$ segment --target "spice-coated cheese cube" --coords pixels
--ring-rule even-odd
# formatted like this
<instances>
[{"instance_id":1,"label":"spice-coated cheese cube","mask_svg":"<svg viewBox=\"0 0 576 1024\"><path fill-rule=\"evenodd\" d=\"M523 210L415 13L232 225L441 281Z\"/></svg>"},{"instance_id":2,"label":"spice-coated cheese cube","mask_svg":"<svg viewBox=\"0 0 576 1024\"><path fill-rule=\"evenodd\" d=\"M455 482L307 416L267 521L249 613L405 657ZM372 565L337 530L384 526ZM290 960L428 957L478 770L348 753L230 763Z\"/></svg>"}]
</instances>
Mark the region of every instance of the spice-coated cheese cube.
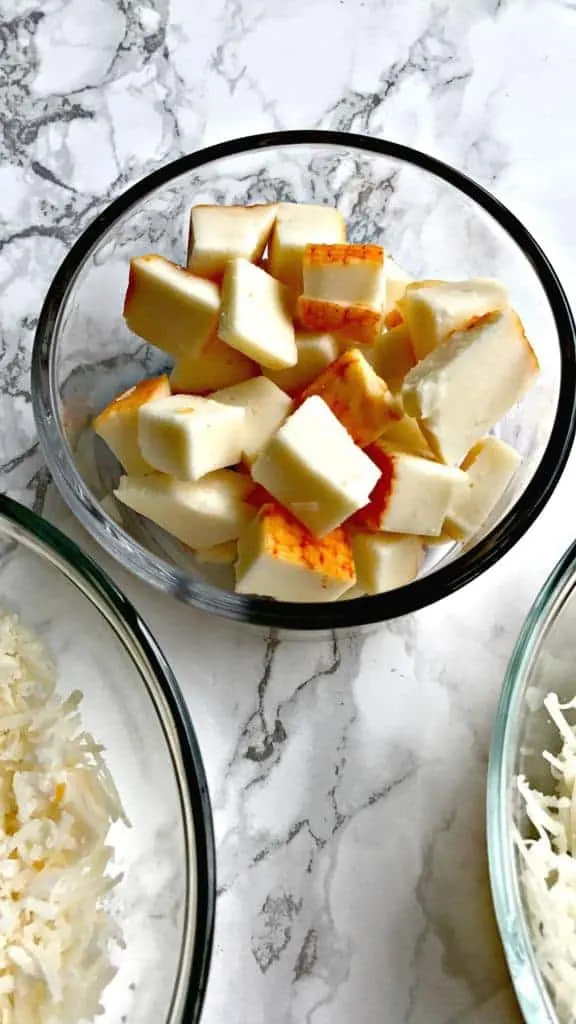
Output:
<instances>
[{"instance_id":1,"label":"spice-coated cheese cube","mask_svg":"<svg viewBox=\"0 0 576 1024\"><path fill-rule=\"evenodd\" d=\"M142 475L153 470L142 455L138 443L138 418L140 409L146 402L170 396L170 387L167 375L144 380L119 395L100 413L94 418L93 425L94 431L106 442L126 472L131 475Z\"/></svg>"},{"instance_id":2,"label":"spice-coated cheese cube","mask_svg":"<svg viewBox=\"0 0 576 1024\"><path fill-rule=\"evenodd\" d=\"M354 305L365 305L380 308L383 301L385 284L384 269L384 251L380 246L367 244L340 244L336 245L316 244L308 244L305 250L303 260L303 294L311 299Z\"/></svg>"},{"instance_id":3,"label":"spice-coated cheese cube","mask_svg":"<svg viewBox=\"0 0 576 1024\"><path fill-rule=\"evenodd\" d=\"M302 266L304 251L309 243L344 243L346 239L346 224L339 211L332 207L307 204L279 203L269 246L269 272L299 295L302 290Z\"/></svg>"},{"instance_id":4,"label":"spice-coated cheese cube","mask_svg":"<svg viewBox=\"0 0 576 1024\"><path fill-rule=\"evenodd\" d=\"M298 317L303 327L314 331L339 332L358 343L370 345L376 341L381 331L383 320L382 310L366 306L321 300L302 295L298 298Z\"/></svg>"}]
</instances>

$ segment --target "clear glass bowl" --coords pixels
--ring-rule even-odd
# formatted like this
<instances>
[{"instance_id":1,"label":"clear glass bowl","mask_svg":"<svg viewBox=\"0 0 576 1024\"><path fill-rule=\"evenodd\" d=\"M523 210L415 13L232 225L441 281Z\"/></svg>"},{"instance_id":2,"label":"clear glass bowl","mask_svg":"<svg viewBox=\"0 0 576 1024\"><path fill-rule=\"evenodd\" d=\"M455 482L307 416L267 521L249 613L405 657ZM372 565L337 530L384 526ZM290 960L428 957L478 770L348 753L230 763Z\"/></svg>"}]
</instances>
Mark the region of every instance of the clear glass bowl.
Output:
<instances>
[{"instance_id":1,"label":"clear glass bowl","mask_svg":"<svg viewBox=\"0 0 576 1024\"><path fill-rule=\"evenodd\" d=\"M499 702L489 761L487 801L488 847L492 890L497 919L512 979L527 1024L557 1024L558 1019L548 990L535 959L512 834L514 824L526 835L528 826L515 784L517 774L524 774L533 786L551 793L550 772L541 754L544 749L557 752L560 747L559 737L543 706L543 700L550 691L557 692L561 700L572 700L576 693L576 542L565 554L541 590L526 620L512 656Z\"/></svg>"},{"instance_id":2,"label":"clear glass bowl","mask_svg":"<svg viewBox=\"0 0 576 1024\"><path fill-rule=\"evenodd\" d=\"M261 135L224 143L182 158L148 176L111 204L80 237L55 276L39 318L32 360L32 394L41 446L58 488L80 521L111 554L143 579L190 604L238 620L288 629L311 630L375 623L414 611L450 594L488 568L518 540L542 510L562 472L574 434L576 382L574 354L575 326L565 295L548 260L524 226L491 195L456 170L424 154L398 144L338 132L302 131ZM92 418L114 395L144 376L164 371L167 358L132 335L121 318L128 263L132 256L156 250L178 262L185 261L188 208L194 203L252 203L277 200L336 204L348 221L350 239L379 242L415 277L497 276L505 282L540 359L543 374L520 406L513 409L499 427L500 435L521 450L523 465L484 529L465 546L454 545L433 550L418 581L384 595L328 604L291 604L233 594L230 570L198 565L190 551L147 521L108 499L121 471L91 430Z\"/></svg>"},{"instance_id":3,"label":"clear glass bowl","mask_svg":"<svg viewBox=\"0 0 576 1024\"><path fill-rule=\"evenodd\" d=\"M15 612L49 644L57 659L60 692L65 693L77 688L85 694L81 707L84 725L106 748L105 755L132 827L114 824L110 839L115 851L114 863L125 876L111 896L111 911L123 929L126 948L115 961L119 971L103 995L104 1014L96 1019L103 1024L188 1024L199 1021L209 969L215 905L215 858L210 804L200 751L184 701L165 658L133 608L96 565L56 529L12 500L0 495L0 610Z\"/></svg>"}]
</instances>

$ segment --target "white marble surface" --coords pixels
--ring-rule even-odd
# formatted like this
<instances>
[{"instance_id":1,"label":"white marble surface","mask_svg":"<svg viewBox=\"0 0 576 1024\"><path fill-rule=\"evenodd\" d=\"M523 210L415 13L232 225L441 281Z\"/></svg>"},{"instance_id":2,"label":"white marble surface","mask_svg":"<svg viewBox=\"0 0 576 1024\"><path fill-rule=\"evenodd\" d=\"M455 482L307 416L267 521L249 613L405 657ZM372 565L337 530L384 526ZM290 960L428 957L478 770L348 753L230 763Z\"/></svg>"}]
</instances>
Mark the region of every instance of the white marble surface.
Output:
<instances>
[{"instance_id":1,"label":"white marble surface","mask_svg":"<svg viewBox=\"0 0 576 1024\"><path fill-rule=\"evenodd\" d=\"M452 599L365 638L278 645L166 602L99 556L148 620L167 652L191 706L209 774L217 830L220 890L213 965L204 1018L206 1024L493 1024L518 1020L491 914L484 843L484 782L491 723L506 661L535 592L574 534L573 496L575 460L538 525L496 569ZM52 491L36 445L27 377L30 345L42 295L67 248L98 210L130 182L179 153L225 138L272 128L335 127L385 136L424 148L476 176L523 217L554 261L570 296L576 301L574 239L576 224L576 123L570 113L576 45L576 7L558 0L468 0L209 0L3 0L1 9L0 202L0 464L4 489L46 513L95 552Z\"/></svg>"}]
</instances>

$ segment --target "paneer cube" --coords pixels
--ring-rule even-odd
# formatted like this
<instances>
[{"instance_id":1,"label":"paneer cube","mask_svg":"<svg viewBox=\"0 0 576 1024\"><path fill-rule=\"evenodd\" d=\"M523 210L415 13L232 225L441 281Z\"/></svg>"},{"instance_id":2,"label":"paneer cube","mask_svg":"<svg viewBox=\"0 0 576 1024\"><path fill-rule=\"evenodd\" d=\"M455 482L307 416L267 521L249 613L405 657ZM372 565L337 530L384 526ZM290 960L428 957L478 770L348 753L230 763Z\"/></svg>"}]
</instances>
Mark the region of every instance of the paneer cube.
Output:
<instances>
[{"instance_id":1,"label":"paneer cube","mask_svg":"<svg viewBox=\"0 0 576 1024\"><path fill-rule=\"evenodd\" d=\"M213 393L211 399L229 406L243 408L245 416L242 445L242 458L250 466L265 447L289 414L293 404L291 398L265 376L260 376L248 381Z\"/></svg>"},{"instance_id":2,"label":"paneer cube","mask_svg":"<svg viewBox=\"0 0 576 1024\"><path fill-rule=\"evenodd\" d=\"M316 244L308 244L305 249L303 260L303 294L310 299L353 305L368 306L380 308L384 300L385 288L384 265L384 251L380 246L367 244L340 244L336 245Z\"/></svg>"},{"instance_id":3,"label":"paneer cube","mask_svg":"<svg viewBox=\"0 0 576 1024\"><path fill-rule=\"evenodd\" d=\"M420 537L368 532L358 532L352 531L350 539L357 577L357 586L363 593L372 595L382 593L410 583L417 577L423 565L424 557L424 546Z\"/></svg>"},{"instance_id":4,"label":"paneer cube","mask_svg":"<svg viewBox=\"0 0 576 1024\"><path fill-rule=\"evenodd\" d=\"M266 375L279 387L285 392L291 395L298 393L312 382L318 375L324 369L338 357L339 351L339 344L334 335L320 332L310 332L296 331L297 362L296 366L276 371L266 370Z\"/></svg>"},{"instance_id":5,"label":"paneer cube","mask_svg":"<svg viewBox=\"0 0 576 1024\"><path fill-rule=\"evenodd\" d=\"M412 282L413 278L388 255L386 255L384 270L386 286L383 310L385 314L390 314L404 294L407 286Z\"/></svg>"},{"instance_id":6,"label":"paneer cube","mask_svg":"<svg viewBox=\"0 0 576 1024\"><path fill-rule=\"evenodd\" d=\"M214 334L205 343L200 350L195 350L178 358L170 377L171 390L176 393L203 394L248 380L260 373L257 364L227 344Z\"/></svg>"},{"instance_id":7,"label":"paneer cube","mask_svg":"<svg viewBox=\"0 0 576 1024\"><path fill-rule=\"evenodd\" d=\"M361 344L372 345L380 335L383 322L382 310L365 306L320 300L301 295L298 300L298 318L303 327L311 331L338 332Z\"/></svg>"},{"instance_id":8,"label":"paneer cube","mask_svg":"<svg viewBox=\"0 0 576 1024\"><path fill-rule=\"evenodd\" d=\"M339 211L332 207L307 204L279 203L269 246L269 270L272 275L299 295L302 290L302 264L305 247L311 243L344 243L346 239L346 223Z\"/></svg>"},{"instance_id":9,"label":"paneer cube","mask_svg":"<svg viewBox=\"0 0 576 1024\"><path fill-rule=\"evenodd\" d=\"M346 430L319 396L311 396L287 420L252 467L252 478L270 493L318 537L324 536L339 525L355 511L365 505L380 476L380 472L372 460L354 443Z\"/></svg>"},{"instance_id":10,"label":"paneer cube","mask_svg":"<svg viewBox=\"0 0 576 1024\"><path fill-rule=\"evenodd\" d=\"M488 278L475 278L463 281L417 281L409 284L399 302L399 306L409 330L416 359L422 359L448 338L450 334L467 326L474 320L503 309L509 304L506 290L498 281Z\"/></svg>"},{"instance_id":11,"label":"paneer cube","mask_svg":"<svg viewBox=\"0 0 576 1024\"><path fill-rule=\"evenodd\" d=\"M466 474L468 487L455 490L449 510L445 526L447 533L457 539L467 538L481 529L508 486L521 461L519 453L509 445L495 437L490 436L482 440L471 449L460 467Z\"/></svg>"},{"instance_id":12,"label":"paneer cube","mask_svg":"<svg viewBox=\"0 0 576 1024\"><path fill-rule=\"evenodd\" d=\"M130 260L129 280L124 303L124 317L128 327L145 340L176 358L185 353L199 351L216 329L220 310L220 295L216 284L199 277L159 255L150 254Z\"/></svg>"},{"instance_id":13,"label":"paneer cube","mask_svg":"<svg viewBox=\"0 0 576 1024\"><path fill-rule=\"evenodd\" d=\"M385 427L379 439L387 448L407 452L422 458L436 459L416 420L404 414L400 420L391 420Z\"/></svg>"},{"instance_id":14,"label":"paneer cube","mask_svg":"<svg viewBox=\"0 0 576 1024\"><path fill-rule=\"evenodd\" d=\"M228 565L234 564L237 558L237 544L236 540L231 540L226 542L220 543L208 548L203 548L196 550L196 556L198 563L203 564Z\"/></svg>"},{"instance_id":15,"label":"paneer cube","mask_svg":"<svg viewBox=\"0 0 576 1024\"><path fill-rule=\"evenodd\" d=\"M219 335L227 343L263 366L273 370L293 366L298 362L294 327L291 316L290 296L286 288L262 269L244 259L237 259L228 263L222 286L222 305L219 324Z\"/></svg>"},{"instance_id":16,"label":"paneer cube","mask_svg":"<svg viewBox=\"0 0 576 1024\"><path fill-rule=\"evenodd\" d=\"M361 529L429 536L436 536L440 534L456 488L466 486L466 476L462 471L409 453L387 447L384 442L378 441L368 448L367 453L381 472L380 478L370 496L369 503L356 514L351 522Z\"/></svg>"},{"instance_id":17,"label":"paneer cube","mask_svg":"<svg viewBox=\"0 0 576 1024\"><path fill-rule=\"evenodd\" d=\"M254 509L244 503L244 498L251 486L249 478L229 470L219 470L204 477L198 482L180 481L160 473L156 473L143 477L122 477L115 495L118 500L138 513L145 516L191 548L204 549L236 539L254 515Z\"/></svg>"},{"instance_id":18,"label":"paneer cube","mask_svg":"<svg viewBox=\"0 0 576 1024\"><path fill-rule=\"evenodd\" d=\"M144 380L119 395L103 410L94 418L93 425L95 433L103 439L119 461L126 472L131 475L143 475L152 471L153 467L147 463L140 451L138 440L138 419L140 408L148 402L170 396L170 386L167 375Z\"/></svg>"},{"instance_id":19,"label":"paneer cube","mask_svg":"<svg viewBox=\"0 0 576 1024\"><path fill-rule=\"evenodd\" d=\"M378 376L358 349L349 349L321 373L303 393L302 400L314 395L319 395L346 429L357 445L365 447L381 435L388 422L402 419L402 409L382 379Z\"/></svg>"},{"instance_id":20,"label":"paneer cube","mask_svg":"<svg viewBox=\"0 0 576 1024\"><path fill-rule=\"evenodd\" d=\"M355 573L351 550L345 531L338 527L319 540L292 515L279 505L272 503L263 506L257 516L241 534L238 544L238 560L236 566L236 592L266 596L280 600L297 602L334 601L355 583Z\"/></svg>"},{"instance_id":21,"label":"paneer cube","mask_svg":"<svg viewBox=\"0 0 576 1024\"><path fill-rule=\"evenodd\" d=\"M180 480L197 481L208 473L237 463L241 458L245 417L244 408L225 405L200 396L173 395L168 398L149 403L141 408L138 421L138 440L141 452L148 462L158 471L169 474Z\"/></svg>"},{"instance_id":22,"label":"paneer cube","mask_svg":"<svg viewBox=\"0 0 576 1024\"><path fill-rule=\"evenodd\" d=\"M275 221L277 204L259 204L242 206L208 205L197 205L191 208L188 253L188 267L193 273L217 280L221 278L229 261L236 258L244 258L252 262L259 260L263 254Z\"/></svg>"},{"instance_id":23,"label":"paneer cube","mask_svg":"<svg viewBox=\"0 0 576 1024\"><path fill-rule=\"evenodd\" d=\"M385 380L392 393L400 392L405 377L409 370L415 365L416 361L408 328L404 323L399 326L383 331L370 352L370 361L376 373Z\"/></svg>"},{"instance_id":24,"label":"paneer cube","mask_svg":"<svg viewBox=\"0 0 576 1024\"><path fill-rule=\"evenodd\" d=\"M456 332L410 371L405 378L402 391L403 404L408 415L415 417L436 456L448 465L458 465L473 445L492 429L495 425L523 395L532 383L539 370L538 361L527 339L517 313L508 308L499 313L490 314L467 329Z\"/></svg>"}]
</instances>

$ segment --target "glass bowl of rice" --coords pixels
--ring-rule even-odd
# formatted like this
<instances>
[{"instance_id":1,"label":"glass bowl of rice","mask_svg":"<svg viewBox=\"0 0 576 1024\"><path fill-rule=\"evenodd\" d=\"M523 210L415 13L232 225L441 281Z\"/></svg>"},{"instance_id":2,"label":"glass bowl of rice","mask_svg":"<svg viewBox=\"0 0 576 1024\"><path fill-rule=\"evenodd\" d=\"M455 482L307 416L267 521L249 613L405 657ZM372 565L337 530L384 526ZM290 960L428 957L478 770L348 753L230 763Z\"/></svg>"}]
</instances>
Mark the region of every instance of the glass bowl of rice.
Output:
<instances>
[{"instance_id":1,"label":"glass bowl of rice","mask_svg":"<svg viewBox=\"0 0 576 1024\"><path fill-rule=\"evenodd\" d=\"M211 812L201 754L185 704L167 662L137 613L93 561L49 524L5 496L0 496L0 1019L7 1024L194 1024L200 1017L208 975L214 919L215 873Z\"/></svg>"},{"instance_id":2,"label":"glass bowl of rice","mask_svg":"<svg viewBox=\"0 0 576 1024\"><path fill-rule=\"evenodd\" d=\"M568 1024L576 1019L576 541L557 565L538 596L525 623L512 656L499 703L489 762L487 812L489 861L493 899L505 952L516 993L527 1024Z\"/></svg>"}]
</instances>

